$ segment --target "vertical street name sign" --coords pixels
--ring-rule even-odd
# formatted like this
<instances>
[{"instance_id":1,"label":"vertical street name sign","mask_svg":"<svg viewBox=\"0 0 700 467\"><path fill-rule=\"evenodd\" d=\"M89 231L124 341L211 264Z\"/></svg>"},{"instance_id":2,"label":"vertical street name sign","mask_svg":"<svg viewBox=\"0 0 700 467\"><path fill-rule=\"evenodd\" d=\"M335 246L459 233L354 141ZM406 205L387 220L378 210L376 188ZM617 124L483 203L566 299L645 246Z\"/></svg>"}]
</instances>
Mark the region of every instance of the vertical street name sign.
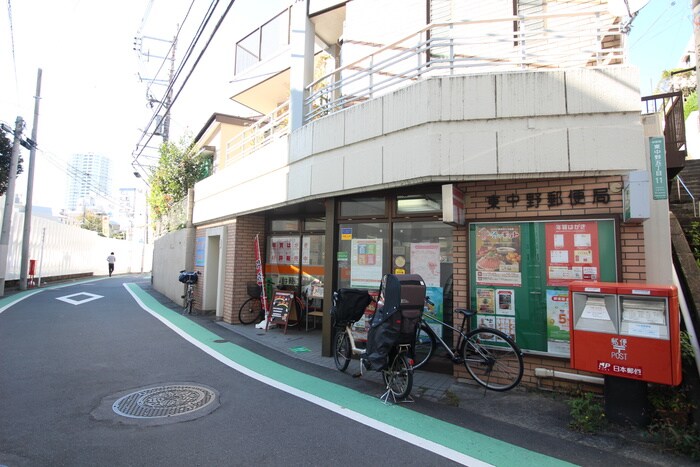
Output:
<instances>
[{"instance_id":1,"label":"vertical street name sign","mask_svg":"<svg viewBox=\"0 0 700 467\"><path fill-rule=\"evenodd\" d=\"M649 137L652 184L653 200L664 200L668 198L668 194L666 162L665 145L663 137Z\"/></svg>"}]
</instances>

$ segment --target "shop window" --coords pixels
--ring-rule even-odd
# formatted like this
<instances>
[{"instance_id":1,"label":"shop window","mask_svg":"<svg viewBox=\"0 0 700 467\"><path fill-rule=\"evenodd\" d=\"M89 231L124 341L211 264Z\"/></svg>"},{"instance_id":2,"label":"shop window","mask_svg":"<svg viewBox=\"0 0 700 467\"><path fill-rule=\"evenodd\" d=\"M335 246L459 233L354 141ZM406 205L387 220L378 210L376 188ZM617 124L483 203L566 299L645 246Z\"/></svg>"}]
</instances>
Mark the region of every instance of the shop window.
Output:
<instances>
[{"instance_id":1,"label":"shop window","mask_svg":"<svg viewBox=\"0 0 700 467\"><path fill-rule=\"evenodd\" d=\"M299 232L299 220L295 219L279 219L277 220L271 220L271 231L276 232Z\"/></svg>"},{"instance_id":2,"label":"shop window","mask_svg":"<svg viewBox=\"0 0 700 467\"><path fill-rule=\"evenodd\" d=\"M452 316L452 282L453 266L452 227L441 222L433 221L429 222L397 222L393 224L392 257L391 272L397 274L419 274L426 283L426 293L432 313L442 321L450 321ZM434 326L435 331L442 334L441 326Z\"/></svg>"},{"instance_id":3,"label":"shop window","mask_svg":"<svg viewBox=\"0 0 700 467\"><path fill-rule=\"evenodd\" d=\"M396 210L398 214L431 213L442 213L442 193L431 193L429 194L398 195L396 202L397 206Z\"/></svg>"},{"instance_id":4,"label":"shop window","mask_svg":"<svg viewBox=\"0 0 700 467\"><path fill-rule=\"evenodd\" d=\"M304 231L315 232L325 231L325 218L309 218L304 220Z\"/></svg>"},{"instance_id":5,"label":"shop window","mask_svg":"<svg viewBox=\"0 0 700 467\"><path fill-rule=\"evenodd\" d=\"M366 198L352 198L344 200L340 202L340 216L344 218L363 217L382 217L386 216L386 201L384 197L368 197Z\"/></svg>"},{"instance_id":6,"label":"shop window","mask_svg":"<svg viewBox=\"0 0 700 467\"><path fill-rule=\"evenodd\" d=\"M348 223L339 225L339 238L337 256L337 269L338 288L361 288L378 290L382 276L387 269L389 250L389 233L388 223L359 223L353 224Z\"/></svg>"}]
</instances>

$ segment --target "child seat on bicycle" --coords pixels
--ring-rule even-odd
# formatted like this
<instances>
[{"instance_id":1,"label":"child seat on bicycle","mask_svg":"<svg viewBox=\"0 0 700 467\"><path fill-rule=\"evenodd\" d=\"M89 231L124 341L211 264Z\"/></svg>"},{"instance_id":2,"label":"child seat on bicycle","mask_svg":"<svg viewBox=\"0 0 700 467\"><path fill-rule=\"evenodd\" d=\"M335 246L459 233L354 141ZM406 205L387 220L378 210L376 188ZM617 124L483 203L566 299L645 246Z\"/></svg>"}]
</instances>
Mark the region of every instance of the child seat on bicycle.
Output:
<instances>
[{"instance_id":1,"label":"child seat on bicycle","mask_svg":"<svg viewBox=\"0 0 700 467\"><path fill-rule=\"evenodd\" d=\"M388 365L388 357L392 349L399 344L410 344L413 349L416 332L425 304L425 283L420 275L412 274L403 275L387 274L382 280L380 288L379 302L383 302L383 306L376 311L372 318L368 334L367 351L364 359L369 369L380 371Z\"/></svg>"}]
</instances>

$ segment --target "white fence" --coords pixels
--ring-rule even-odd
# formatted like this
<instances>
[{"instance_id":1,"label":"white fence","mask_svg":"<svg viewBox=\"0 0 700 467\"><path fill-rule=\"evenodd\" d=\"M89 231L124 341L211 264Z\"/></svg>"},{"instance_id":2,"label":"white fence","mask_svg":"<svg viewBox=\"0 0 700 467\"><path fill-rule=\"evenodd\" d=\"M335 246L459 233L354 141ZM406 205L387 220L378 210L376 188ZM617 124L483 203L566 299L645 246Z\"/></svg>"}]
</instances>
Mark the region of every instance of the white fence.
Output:
<instances>
[{"instance_id":1,"label":"white fence","mask_svg":"<svg viewBox=\"0 0 700 467\"><path fill-rule=\"evenodd\" d=\"M95 232L64 224L44 218L33 216L32 218L29 242L29 258L36 261L35 277L50 277L82 274L107 275L108 269L106 258L113 251L116 258L115 274L149 272L152 265L152 244L147 244L102 237ZM6 280L19 280L24 219L24 212L13 212L7 264Z\"/></svg>"}]
</instances>

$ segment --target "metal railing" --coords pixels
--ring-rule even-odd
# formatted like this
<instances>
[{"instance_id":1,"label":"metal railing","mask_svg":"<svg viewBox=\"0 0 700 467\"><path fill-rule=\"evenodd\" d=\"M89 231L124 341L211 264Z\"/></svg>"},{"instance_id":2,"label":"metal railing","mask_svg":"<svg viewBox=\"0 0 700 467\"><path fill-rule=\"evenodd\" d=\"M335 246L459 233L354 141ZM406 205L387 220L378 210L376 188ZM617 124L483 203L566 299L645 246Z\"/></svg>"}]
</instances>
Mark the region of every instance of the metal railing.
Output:
<instances>
[{"instance_id":1,"label":"metal railing","mask_svg":"<svg viewBox=\"0 0 700 467\"><path fill-rule=\"evenodd\" d=\"M527 16L513 16L491 19L431 24L416 32L388 45L382 46L346 40L343 46L343 52L378 49L321 77L307 87L305 123L312 120L408 85L418 80L433 76L531 69L556 69L624 64L623 32L610 14L603 10Z\"/></svg>"},{"instance_id":2,"label":"metal railing","mask_svg":"<svg viewBox=\"0 0 700 467\"><path fill-rule=\"evenodd\" d=\"M690 198L692 202L693 208L693 217L697 217L698 208L698 204L695 198L680 176L676 175L677 176L673 178L676 183L678 198L679 201L682 201L682 197L681 186L685 192Z\"/></svg>"},{"instance_id":3,"label":"metal railing","mask_svg":"<svg viewBox=\"0 0 700 467\"><path fill-rule=\"evenodd\" d=\"M287 135L289 132L289 101L286 101L270 113L259 119L253 124L247 127L240 133L227 142L226 146L225 161L225 165L227 166L260 149L268 144L277 138Z\"/></svg>"},{"instance_id":4,"label":"metal railing","mask_svg":"<svg viewBox=\"0 0 700 467\"><path fill-rule=\"evenodd\" d=\"M308 96L305 100L305 123L432 76L532 69L556 69L624 64L626 60L623 45L623 33L607 10L590 10L570 13L509 17L431 24L395 42L384 46L346 40L343 47L344 56L363 56L313 81L306 89ZM227 142L225 158L227 166L289 133L289 103L288 101Z\"/></svg>"}]
</instances>

